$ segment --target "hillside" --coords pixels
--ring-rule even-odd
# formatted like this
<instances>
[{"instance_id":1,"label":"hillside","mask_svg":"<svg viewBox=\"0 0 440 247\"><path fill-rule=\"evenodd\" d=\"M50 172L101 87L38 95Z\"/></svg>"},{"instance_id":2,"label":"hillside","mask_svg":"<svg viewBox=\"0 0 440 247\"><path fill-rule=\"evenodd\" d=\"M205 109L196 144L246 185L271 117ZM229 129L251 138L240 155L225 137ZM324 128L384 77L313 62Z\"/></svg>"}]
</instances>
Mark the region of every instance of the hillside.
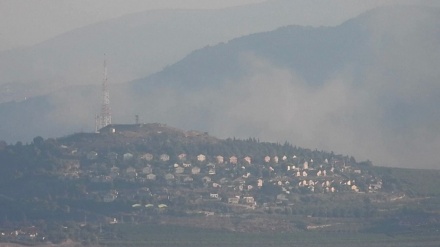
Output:
<instances>
[{"instance_id":1,"label":"hillside","mask_svg":"<svg viewBox=\"0 0 440 247\"><path fill-rule=\"evenodd\" d=\"M241 138L253 137L273 141L293 140L299 145L350 153L361 159L371 159L377 164L398 167L438 168L439 160L436 154L440 139L437 123L440 115L438 108L440 89L436 80L440 76L436 65L440 60L440 56L437 52L440 38L435 31L440 22L438 8L391 6L372 10L335 27L314 27L288 26L267 32L253 34L195 51L183 59L146 78L110 87L114 119L124 122L136 115L146 122L166 122L180 128L194 128L210 132L220 137L235 136ZM44 106L25 101L0 105L0 135L7 141L23 140L28 141L34 137L36 128L41 136L54 137L93 128L94 115L99 111L98 88L83 88L76 90L72 88L46 97ZM22 114L26 110L35 113L41 113L39 118L32 114Z\"/></svg>"},{"instance_id":2,"label":"hillside","mask_svg":"<svg viewBox=\"0 0 440 247\"><path fill-rule=\"evenodd\" d=\"M439 186L438 171L402 169L375 167L368 161L358 162L354 157L298 147L287 142L283 144L266 142L251 138L244 140L232 138L222 139L211 136L207 132L181 130L161 123L131 125L111 125L101 129L99 133L79 133L55 139L45 139L36 136L31 144L0 145L0 214L8 218L0 223L0 229L8 234L0 236L0 242L8 241L42 243L45 238L58 243L69 238L87 243L128 241L121 232L132 224L144 227L157 224L180 231L180 226L203 228L228 234L232 232L242 232L247 234L309 231L314 232L357 232L368 235L382 233L392 234L430 232L437 227L440 221L439 194L434 188Z\"/></svg>"},{"instance_id":3,"label":"hillside","mask_svg":"<svg viewBox=\"0 0 440 247\"><path fill-rule=\"evenodd\" d=\"M73 30L33 46L7 51L0 53L0 103L48 93L74 85L97 85L101 79L102 61L106 53L110 70L112 83L120 83L150 75L181 59L193 50L209 45L214 45L244 35L273 29L290 24L319 26L324 25L336 25L349 18L356 16L365 8L372 8L378 3L359 4L359 0L355 1L339 0L329 5L324 1L317 2L276 0L262 3L216 10L181 10L177 9L145 11L98 23ZM350 7L350 11L346 10L337 15L330 14L344 7ZM302 11L315 11L315 16L302 16ZM326 7L322 8L323 3Z\"/></svg>"}]
</instances>

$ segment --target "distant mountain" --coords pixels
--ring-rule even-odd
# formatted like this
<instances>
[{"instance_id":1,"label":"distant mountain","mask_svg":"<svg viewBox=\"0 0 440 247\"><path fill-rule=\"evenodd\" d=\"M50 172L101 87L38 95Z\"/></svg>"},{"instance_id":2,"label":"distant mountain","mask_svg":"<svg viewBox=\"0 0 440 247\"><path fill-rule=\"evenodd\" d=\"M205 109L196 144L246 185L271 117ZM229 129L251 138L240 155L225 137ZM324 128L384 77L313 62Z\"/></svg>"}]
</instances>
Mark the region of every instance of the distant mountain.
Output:
<instances>
[{"instance_id":1,"label":"distant mountain","mask_svg":"<svg viewBox=\"0 0 440 247\"><path fill-rule=\"evenodd\" d=\"M132 99L140 104L132 109L155 104L153 109L147 110L149 118L175 122L187 126L195 126L222 134L229 133L281 140L285 138L298 141L306 146L317 146L324 149L348 150L360 157L371 157L386 164L400 166L439 167L435 148L440 146L437 123L440 119L439 104L440 87L437 81L440 75L436 65L440 62L439 46L440 36L435 30L440 23L440 9L396 6L377 9L366 13L339 26L314 28L294 26L285 27L271 32L254 34L212 47L208 47L194 52L181 61L148 78L134 82Z\"/></svg>"},{"instance_id":2,"label":"distant mountain","mask_svg":"<svg viewBox=\"0 0 440 247\"><path fill-rule=\"evenodd\" d=\"M155 10L133 14L88 26L71 31L32 47L17 49L0 53L0 103L48 93L67 86L91 84L98 85L102 78L102 62L107 54L111 83L120 83L147 76L179 60L192 51L208 45L214 45L220 42L225 42L233 38L257 32L272 30L281 26L294 24L301 25L336 25L347 19L357 15L365 9L378 5L373 3L359 4L360 0L340 0L329 3L327 1L277 0L257 4L218 10ZM313 12L313 15L303 13Z\"/></svg>"},{"instance_id":3,"label":"distant mountain","mask_svg":"<svg viewBox=\"0 0 440 247\"><path fill-rule=\"evenodd\" d=\"M440 62L440 34L435 31L440 24L440 10L435 8L395 6L375 9L335 27L313 27L290 26L267 32L253 34L224 43L197 50L180 61L149 77L128 84L112 85L111 94L114 121L125 122L134 122L134 115L139 115L142 122L164 122L186 129L201 129L222 137L233 135L245 138L251 136L273 141L290 141L303 146L354 154L361 159L371 158L376 164L409 167L438 167L437 151L440 146L440 137L438 123L440 119L439 105L440 87L437 81L440 76L437 66ZM57 93L48 98L50 105L43 108L32 108L27 102L15 103L16 109L0 104L2 126L20 126L9 121L11 112L19 115L27 106L34 112L45 112L44 117L36 119L28 115L19 123L28 126L18 133L7 134L10 129L2 130L1 136L8 141L18 137L29 139L36 135L53 136L53 134L86 128L93 129L93 116L99 109L98 92L95 88L96 96L89 98L73 90L66 93ZM36 134L33 130L33 121L42 124L47 123L46 130ZM93 90L87 90L89 96L94 96Z\"/></svg>"}]
</instances>

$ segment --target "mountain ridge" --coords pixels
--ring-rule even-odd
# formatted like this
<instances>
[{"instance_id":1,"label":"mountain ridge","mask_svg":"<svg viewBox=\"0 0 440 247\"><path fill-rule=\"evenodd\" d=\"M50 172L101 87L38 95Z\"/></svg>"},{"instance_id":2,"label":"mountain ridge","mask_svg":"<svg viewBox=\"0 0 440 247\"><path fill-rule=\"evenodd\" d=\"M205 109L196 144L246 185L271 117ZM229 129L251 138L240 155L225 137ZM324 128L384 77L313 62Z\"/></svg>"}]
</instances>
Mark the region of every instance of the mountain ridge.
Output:
<instances>
[{"instance_id":1,"label":"mountain ridge","mask_svg":"<svg viewBox=\"0 0 440 247\"><path fill-rule=\"evenodd\" d=\"M110 85L114 119L132 119L135 114L145 121L167 122L177 127L203 129L218 136L233 135L239 137L253 136L273 141L289 139L299 143L303 146L314 146L324 150L348 151L358 157L372 158L376 163L403 166L419 165L433 167L438 165L434 150L439 141L434 123L439 115L435 107L440 91L434 80L438 75L434 65L440 60L436 50L439 38L431 29L438 23L438 10L429 10L411 7L391 7L372 11L375 15L364 15L336 27L307 28L301 27L288 27L235 39L229 42L197 50L178 62L149 77L126 84ZM51 129L41 135L49 137L63 133L74 132L80 129L93 129L92 122L99 106L97 97L99 90L96 86L94 90L53 94L49 101L55 109L56 113L43 109L33 111L45 113L41 118L20 122L28 125L34 122L43 126L50 121ZM5 118L3 126L18 126ZM394 20L386 25L381 24L385 17ZM5 116L9 114L6 107L1 107ZM27 137L28 141L36 133L29 133ZM417 155L412 155L412 150L417 150ZM419 162L421 156L425 161Z\"/></svg>"}]
</instances>

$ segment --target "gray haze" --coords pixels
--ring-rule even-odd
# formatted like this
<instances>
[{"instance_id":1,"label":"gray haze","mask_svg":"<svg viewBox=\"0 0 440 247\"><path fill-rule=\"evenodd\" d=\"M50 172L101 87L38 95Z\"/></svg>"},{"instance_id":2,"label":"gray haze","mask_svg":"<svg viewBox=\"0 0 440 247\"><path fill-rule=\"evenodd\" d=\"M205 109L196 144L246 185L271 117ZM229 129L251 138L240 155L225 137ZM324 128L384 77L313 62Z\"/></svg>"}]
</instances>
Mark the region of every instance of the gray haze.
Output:
<instances>
[{"instance_id":1,"label":"gray haze","mask_svg":"<svg viewBox=\"0 0 440 247\"><path fill-rule=\"evenodd\" d=\"M161 1L151 0L44 0L33 1L26 0L0 0L0 51L19 47L20 46L28 46L48 39L72 29L77 28L101 21L131 13L157 9L210 9L221 8L259 2L264 0L225 0L221 1L207 0L187 0L183 1L175 0L163 0Z\"/></svg>"},{"instance_id":2,"label":"gray haze","mask_svg":"<svg viewBox=\"0 0 440 247\"><path fill-rule=\"evenodd\" d=\"M233 38L252 33L272 30L284 25L327 26L337 25L373 7L398 2L394 0L374 0L370 1L356 0L315 1L301 0L276 0L243 6L224 9L204 10L152 10L139 12L114 19L106 20L111 17L147 8L173 7L178 8L217 8L225 6L248 3L252 1L226 1L221 4L210 1L185 1L185 3L174 1L166 1L159 4L152 1L105 1L86 1L55 1L51 0L33 1L7 1L0 1L4 15L0 16L0 37L14 39L14 44L18 44L22 41L33 43L41 38L50 36L63 30L83 25L95 21L104 21L68 32L34 46L6 51L0 53L0 103L15 100L22 100L33 96L46 94L71 85L86 85L99 83L102 77L102 61L106 53L112 72L111 84L125 82L146 76L176 62L195 49L228 41ZM435 1L414 1L398 0L399 3L416 3L421 2L435 6ZM52 34L46 33L48 29Z\"/></svg>"},{"instance_id":3,"label":"gray haze","mask_svg":"<svg viewBox=\"0 0 440 247\"><path fill-rule=\"evenodd\" d=\"M363 53L333 71L317 85L295 67L281 66L270 61L269 57L263 54L255 54L249 46L249 52L231 49L239 52L238 66L231 60L226 60L245 71L244 75L233 74L217 85L208 79L217 77L214 71L206 80L207 86L187 81L181 85L173 83L179 75L170 80L164 80L159 83L170 82L170 86L162 86L143 99L129 93L124 93L126 98L118 102L129 102L131 107L120 119L128 119L136 113L148 122L155 120L187 128L197 127L219 136L257 137L263 140L280 141L288 140L300 146L347 153L363 160L368 159L379 165L407 167L440 168L440 159L437 153L440 147L440 109L436 106L440 105L440 71L436 68L440 62L440 35L436 31L440 23L439 8L432 11L425 8L410 9L398 7L383 9L355 20L367 36L362 41ZM212 65L206 60L187 59L182 65L194 66L201 70L205 69L202 64ZM180 73L178 68L158 75L156 80L166 77L171 73ZM218 46L219 53L227 57L228 50ZM204 51L200 51L191 57L197 57ZM211 67L221 71L221 65ZM191 69L182 71L181 76ZM216 54L214 50L207 56ZM185 91L184 86L191 88ZM203 84L203 74L200 80Z\"/></svg>"},{"instance_id":4,"label":"gray haze","mask_svg":"<svg viewBox=\"0 0 440 247\"><path fill-rule=\"evenodd\" d=\"M225 0L221 1L209 0L165 0L159 1L149 0L39 0L0 0L0 51L23 46L28 46L43 41L67 31L101 21L131 13L156 9L213 9L261 2L265 0ZM328 16L321 14L325 12L330 13L336 18L345 18L353 16L372 7L391 3L408 4L437 4L435 0L336 0L330 1L288 0L299 8L304 10L301 15L304 20L321 18L320 22L326 24Z\"/></svg>"},{"instance_id":5,"label":"gray haze","mask_svg":"<svg viewBox=\"0 0 440 247\"><path fill-rule=\"evenodd\" d=\"M238 67L225 76L216 74L217 67L209 67L209 60L201 64L192 63L185 59L171 66L173 60L177 61L191 50L211 45L192 54L189 58L203 54L207 51L217 51L213 60L224 57L221 49L234 41L216 46L211 46L239 35L258 31L252 25L260 14L241 24L239 30L207 40L202 34L192 40L205 40L194 46L185 46L186 51L179 50L179 55L160 62L162 66L171 65L149 79L127 84L113 82L110 86L115 123L133 123L135 113L145 122L160 122L187 129L199 129L220 137L254 137L270 141L288 141L299 146L322 149L355 156L358 160L369 159L378 165L406 167L440 168L440 160L436 155L440 147L439 110L440 100L439 71L436 66L440 63L439 10L391 8L355 19L365 36L359 37L359 41L364 45L362 54L347 54L359 60L345 60L337 66L321 67L328 73L321 77L307 76L299 65L289 66L271 58L271 54L259 54L250 48L246 51L238 50ZM1 125L0 130L1 138L8 141L23 140L28 141L35 136L54 137L80 131L93 131L94 115L99 111L99 82L92 87L84 87L58 91L49 97L29 99L23 101L0 104ZM37 71L45 77L50 70L58 81L71 85L64 76L74 76L76 71L91 71L98 75L88 78L87 85L100 80L102 68L100 58L86 59L79 54L80 60L71 59L78 67L65 66L73 71L60 76L57 69L65 54L60 55L57 50L51 54L51 45L59 44L67 37L75 37L75 33L96 31L105 26L96 25L36 46L37 50L31 49L27 51L53 56L48 67L46 62L30 64L30 68L40 65ZM326 16L325 23L336 25L360 9L350 9L340 15L323 2L313 1L319 15L289 15L288 11L265 16L268 20L277 15L286 19L266 25L261 24L260 29L267 29L289 24L302 24L318 26L324 23L322 16ZM137 51L132 51L126 57L109 54L109 77L115 79L122 73L124 66L132 58L147 71L150 62L135 56ZM179 85L179 74L173 77L174 68L186 68L179 71L184 75L198 75L206 85L183 83ZM138 90L142 82L147 83L166 77L175 78L175 84L168 83L155 87L146 87L149 91ZM275 1L253 6L264 6L261 11L271 9L266 6L282 6L291 2ZM154 73L154 69L143 75L138 70L130 75L132 79ZM254 13L255 9L246 12L241 8L232 8L240 13ZM311 1L298 1L302 6L313 5ZM315 29L309 27L313 32L330 31L334 29ZM136 44L121 42L121 47L131 47ZM94 51L99 43L84 43L93 44L88 52ZM183 17L192 11L167 12L180 13ZM163 49L172 49L169 43L159 40L166 44ZM98 57L104 51L100 50L92 56ZM203 12L209 16L218 10ZM322 51L326 52L333 48L324 46ZM320 40L318 34L316 44L325 43ZM318 60L327 58L315 54ZM83 48L72 53L82 53ZM25 69L14 72L19 75ZM292 23L280 24L287 20ZM224 60L224 65L232 61Z\"/></svg>"}]
</instances>

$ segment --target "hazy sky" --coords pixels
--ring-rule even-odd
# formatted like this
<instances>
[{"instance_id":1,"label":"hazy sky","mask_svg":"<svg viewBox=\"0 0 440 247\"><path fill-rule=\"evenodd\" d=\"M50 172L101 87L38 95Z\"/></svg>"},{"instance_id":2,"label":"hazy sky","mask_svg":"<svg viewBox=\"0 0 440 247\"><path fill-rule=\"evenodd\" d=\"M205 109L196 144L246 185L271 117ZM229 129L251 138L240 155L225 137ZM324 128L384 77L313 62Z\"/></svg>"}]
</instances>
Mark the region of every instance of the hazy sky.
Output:
<instances>
[{"instance_id":1,"label":"hazy sky","mask_svg":"<svg viewBox=\"0 0 440 247\"><path fill-rule=\"evenodd\" d=\"M66 31L100 21L120 16L131 13L154 9L166 9L170 8L181 9L211 9L242 5L252 3L263 2L263 0L163 0L155 0L0 0L0 51L20 46L31 45L57 35Z\"/></svg>"},{"instance_id":2,"label":"hazy sky","mask_svg":"<svg viewBox=\"0 0 440 247\"><path fill-rule=\"evenodd\" d=\"M155 0L0 0L0 51L18 47L31 45L48 39L64 32L93 23L135 12L156 9L214 9L263 2L264 0L163 0ZM376 6L387 4L417 4L421 3L429 5L438 5L439 0L367 0L363 1L355 0L334 0L334 5L339 6L339 10L345 13L333 13L336 15L345 15L360 8L366 10ZM301 0L288 0L297 2L299 7L311 5L319 5L319 1ZM323 0L322 6L327 8L332 1ZM268 0L271 1L284 1L282 0Z\"/></svg>"},{"instance_id":3,"label":"hazy sky","mask_svg":"<svg viewBox=\"0 0 440 247\"><path fill-rule=\"evenodd\" d=\"M224 83L220 89L181 95L177 88L167 88L163 92L136 99L128 89L113 90L112 109L116 120L127 123L136 113L149 112L147 122L161 122L189 129L200 129L221 137L258 137L263 140L290 141L301 146L335 151L353 155L361 159L372 159L376 164L406 167L439 167L438 151L440 147L439 112L440 87L438 86L440 53L438 47L438 23L437 17L396 12L395 16L381 15L369 23L371 44L376 52L365 70L364 87L354 87L354 76L349 67L339 71L318 89L307 87L307 82L296 73L279 67L260 57L246 58L244 64L248 64L252 73L247 77ZM119 16L151 9L212 9L262 2L262 0L165 0L161 1L145 0L0 0L0 51L16 47L35 44L72 29ZM101 56L91 52L101 45L102 41L86 43L86 58L63 48L68 41L76 45L80 39L64 39L59 49L53 49L56 42L47 42L49 46L34 52L24 49L0 58L0 84L4 83L30 85L40 81L49 82L51 91L57 83L71 86L75 82L101 82ZM289 6L284 14L296 20L287 19L279 25L291 25L332 26L372 8L387 4L420 4L430 6L440 6L440 0L271 0L263 8L269 19L264 19L260 14L251 16L250 26L225 24L227 31L237 29L243 34L255 27L282 16L280 11L270 12L269 4L278 3L282 6ZM66 90L57 94L51 99L58 108L40 122L42 131L48 130L54 135L54 128L48 126L47 122L63 128L67 126L83 126L91 131L95 115L99 108L98 93L90 90ZM178 47L185 54L195 49L230 39L223 36L192 48L184 48L182 39L170 38L179 29L201 30L201 35L189 35L198 40L216 35L194 27L201 22L183 22L183 17L172 29L166 30L153 19L160 33L168 31L157 43L155 50ZM120 39L124 45L122 50L129 55L112 58L129 68L133 67L128 60L149 68L148 60L138 59L139 51L130 54L131 43ZM38 134L47 137L32 120L32 128L25 128L34 136ZM115 74L122 74L113 61L110 77L115 84ZM21 131L10 118L3 118L12 123L6 133ZM149 54L155 64L158 57L164 57L165 53ZM419 28L413 28L420 21L428 24ZM163 41L167 39L179 43L168 45ZM173 63L178 60L168 58L164 64ZM19 75L8 80L7 73ZM132 73L132 79L141 78L138 74ZM195 41L188 38L189 44L194 45ZM221 23L228 18L219 18ZM89 29L95 35L96 29ZM20 52L29 54L18 56ZM155 105L152 109L144 107ZM217 35L220 29L214 29Z\"/></svg>"}]
</instances>

